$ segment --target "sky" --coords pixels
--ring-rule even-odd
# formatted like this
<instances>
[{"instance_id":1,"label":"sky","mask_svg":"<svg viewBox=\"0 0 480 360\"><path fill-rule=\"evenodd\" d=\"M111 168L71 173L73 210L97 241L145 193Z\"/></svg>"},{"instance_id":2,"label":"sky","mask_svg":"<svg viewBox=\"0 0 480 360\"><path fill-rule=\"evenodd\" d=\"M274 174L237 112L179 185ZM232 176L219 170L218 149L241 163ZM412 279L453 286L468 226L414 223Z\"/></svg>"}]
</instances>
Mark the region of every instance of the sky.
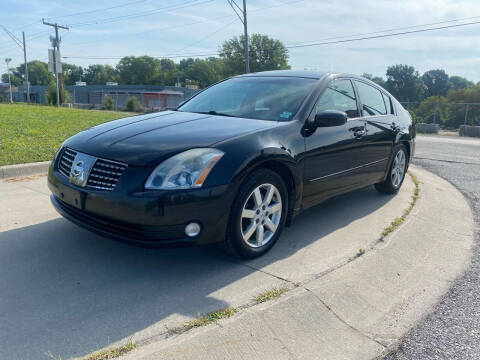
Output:
<instances>
[{"instance_id":1,"label":"sky","mask_svg":"<svg viewBox=\"0 0 480 360\"><path fill-rule=\"evenodd\" d=\"M431 69L443 69L450 75L459 75L476 82L480 81L480 8L477 0L345 0L338 1L316 0L247 0L249 33L262 33L279 40L288 46L306 44L361 37L351 35L378 32L399 28L418 26L410 29L390 31L394 32L414 30L474 22L478 24L397 36L289 49L289 62L293 69L305 69L344 72L359 74L367 73L384 77L387 66L400 63L414 66L421 73ZM42 24L41 19L69 26L69 30L61 30L61 52L64 62L85 66L96 63L115 65L120 57L128 55L170 57L177 62L185 55L215 54L222 42L243 33L243 26L226 0L88 0L76 1L54 0L0 0L0 23L20 39L24 30L27 41L28 60L48 61L49 35L53 34L53 29ZM12 58L11 67L23 64L23 53L0 27L0 72L6 72L5 57ZM420 27L420 25L445 22L446 23ZM236 0L241 7L242 0Z\"/></svg>"}]
</instances>

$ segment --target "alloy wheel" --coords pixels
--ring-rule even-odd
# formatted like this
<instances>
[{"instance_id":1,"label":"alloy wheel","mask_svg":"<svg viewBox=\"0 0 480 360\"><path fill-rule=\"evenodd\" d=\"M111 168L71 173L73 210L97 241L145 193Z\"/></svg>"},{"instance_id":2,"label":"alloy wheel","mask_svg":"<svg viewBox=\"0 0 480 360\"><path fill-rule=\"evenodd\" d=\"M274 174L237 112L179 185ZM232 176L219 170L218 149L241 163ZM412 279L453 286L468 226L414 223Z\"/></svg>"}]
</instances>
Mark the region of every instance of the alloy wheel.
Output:
<instances>
[{"instance_id":1,"label":"alloy wheel","mask_svg":"<svg viewBox=\"0 0 480 360\"><path fill-rule=\"evenodd\" d=\"M274 236L280 223L282 212L282 199L279 190L272 184L266 183L256 187L247 198L243 206L240 221L240 228L243 241L249 246L254 248L258 248L267 244Z\"/></svg>"},{"instance_id":2,"label":"alloy wheel","mask_svg":"<svg viewBox=\"0 0 480 360\"><path fill-rule=\"evenodd\" d=\"M405 153L402 149L397 152L397 153L394 159L393 166L392 164L391 178L392 184L394 188L398 188L402 182L405 172L406 158Z\"/></svg>"}]
</instances>

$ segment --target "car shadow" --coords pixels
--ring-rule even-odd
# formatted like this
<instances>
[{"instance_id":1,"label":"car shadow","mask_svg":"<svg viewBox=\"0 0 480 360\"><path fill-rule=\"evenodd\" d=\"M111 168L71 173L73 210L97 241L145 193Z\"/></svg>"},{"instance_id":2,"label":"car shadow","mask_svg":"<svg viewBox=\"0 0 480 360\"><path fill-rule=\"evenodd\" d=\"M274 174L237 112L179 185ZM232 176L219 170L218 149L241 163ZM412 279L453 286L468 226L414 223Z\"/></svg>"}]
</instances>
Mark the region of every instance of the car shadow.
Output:
<instances>
[{"instance_id":1,"label":"car shadow","mask_svg":"<svg viewBox=\"0 0 480 360\"><path fill-rule=\"evenodd\" d=\"M43 359L48 351L64 359L80 356L129 336L175 314L191 316L230 306L225 301L215 298L214 293L255 272L249 264L261 267L286 258L330 233L368 215L386 204L393 197L378 194L371 187L332 199L301 214L272 250L262 258L251 261L233 260L213 246L170 249L148 249L135 247L108 240L80 228L61 218L31 226L0 233L0 344L0 359Z\"/></svg>"}]
</instances>

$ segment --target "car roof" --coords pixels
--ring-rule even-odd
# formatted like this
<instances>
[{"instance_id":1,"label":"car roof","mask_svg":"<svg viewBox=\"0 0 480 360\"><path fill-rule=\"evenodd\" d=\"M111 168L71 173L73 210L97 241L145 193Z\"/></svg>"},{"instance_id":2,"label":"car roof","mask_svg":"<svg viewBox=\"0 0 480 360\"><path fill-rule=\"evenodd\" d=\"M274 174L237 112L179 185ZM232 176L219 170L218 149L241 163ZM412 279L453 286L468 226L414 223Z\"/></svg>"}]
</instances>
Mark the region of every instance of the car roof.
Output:
<instances>
[{"instance_id":1,"label":"car roof","mask_svg":"<svg viewBox=\"0 0 480 360\"><path fill-rule=\"evenodd\" d=\"M327 76L342 76L354 78L363 79L360 76L352 74L337 72L316 71L310 70L275 70L271 71L267 71L251 73L247 74L242 74L235 77L295 77L317 79L321 79Z\"/></svg>"},{"instance_id":2,"label":"car roof","mask_svg":"<svg viewBox=\"0 0 480 360\"><path fill-rule=\"evenodd\" d=\"M324 77L324 76L328 74L327 72L316 71L302 70L274 70L272 71L265 71L239 75L236 77L298 77L305 78L320 79Z\"/></svg>"}]
</instances>

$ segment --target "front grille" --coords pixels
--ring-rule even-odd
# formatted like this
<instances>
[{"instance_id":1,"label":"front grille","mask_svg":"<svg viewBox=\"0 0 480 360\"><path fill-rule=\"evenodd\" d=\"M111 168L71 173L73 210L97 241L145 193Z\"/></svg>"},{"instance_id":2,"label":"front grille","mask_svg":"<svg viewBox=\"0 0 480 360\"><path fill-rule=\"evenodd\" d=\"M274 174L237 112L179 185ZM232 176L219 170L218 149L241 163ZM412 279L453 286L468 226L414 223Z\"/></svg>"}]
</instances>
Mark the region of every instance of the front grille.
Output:
<instances>
[{"instance_id":1,"label":"front grille","mask_svg":"<svg viewBox=\"0 0 480 360\"><path fill-rule=\"evenodd\" d=\"M90 172L86 186L88 188L105 191L113 191L120 177L127 167L126 164L104 159L97 159ZM58 165L58 171L69 179L70 174L77 152L65 147L62 152Z\"/></svg>"},{"instance_id":2,"label":"front grille","mask_svg":"<svg viewBox=\"0 0 480 360\"><path fill-rule=\"evenodd\" d=\"M76 155L78 153L68 148L64 148L58 164L58 168L59 172L60 172L68 178Z\"/></svg>"},{"instance_id":3,"label":"front grille","mask_svg":"<svg viewBox=\"0 0 480 360\"><path fill-rule=\"evenodd\" d=\"M87 187L99 190L112 191L115 187L120 177L125 170L128 165L125 164L103 159L97 159L90 173L87 183Z\"/></svg>"}]
</instances>

